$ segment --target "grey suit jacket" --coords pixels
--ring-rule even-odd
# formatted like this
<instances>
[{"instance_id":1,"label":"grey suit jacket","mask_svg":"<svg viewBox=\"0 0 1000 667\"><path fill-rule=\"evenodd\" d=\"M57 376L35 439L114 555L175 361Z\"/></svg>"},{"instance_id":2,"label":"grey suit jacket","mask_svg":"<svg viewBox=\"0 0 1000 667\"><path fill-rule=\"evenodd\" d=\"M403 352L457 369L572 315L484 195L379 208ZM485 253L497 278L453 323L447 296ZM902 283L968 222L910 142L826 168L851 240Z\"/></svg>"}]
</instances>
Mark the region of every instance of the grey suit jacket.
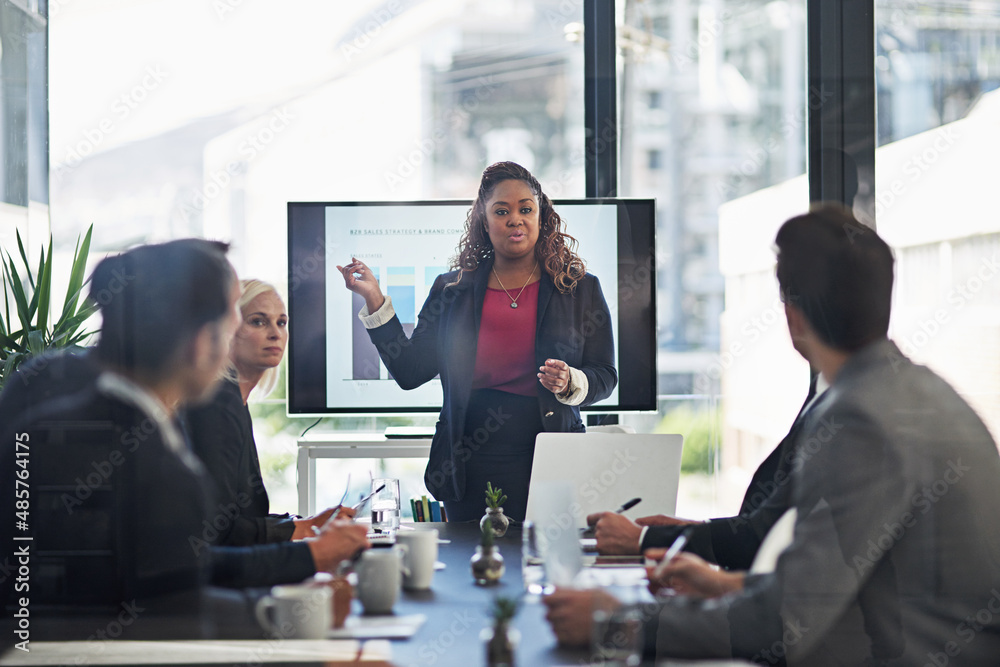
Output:
<instances>
[{"instance_id":1,"label":"grey suit jacket","mask_svg":"<svg viewBox=\"0 0 1000 667\"><path fill-rule=\"evenodd\" d=\"M1000 499L1000 459L996 445L980 419L951 386L927 368L911 363L892 342L879 340L850 357L799 433L790 486L792 505L798 512L793 543L779 559L775 573L747 578L744 592L708 602L677 598L646 609L647 649L662 657L740 657L775 664L875 664L894 665L995 664L1000 657Z\"/></svg>"}]
</instances>

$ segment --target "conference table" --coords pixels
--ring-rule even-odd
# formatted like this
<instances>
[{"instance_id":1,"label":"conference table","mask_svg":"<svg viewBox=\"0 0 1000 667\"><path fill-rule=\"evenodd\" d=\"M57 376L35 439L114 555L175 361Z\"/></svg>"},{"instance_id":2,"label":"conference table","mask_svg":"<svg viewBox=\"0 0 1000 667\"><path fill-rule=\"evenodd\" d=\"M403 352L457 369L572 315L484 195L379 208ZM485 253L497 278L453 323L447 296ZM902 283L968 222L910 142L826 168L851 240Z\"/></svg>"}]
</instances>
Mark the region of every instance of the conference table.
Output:
<instances>
[{"instance_id":1,"label":"conference table","mask_svg":"<svg viewBox=\"0 0 1000 667\"><path fill-rule=\"evenodd\" d=\"M402 666L468 667L472 665L485 665L485 649L479 637L482 629L492 625L490 610L493 599L498 595L521 597L524 593L522 578L520 525L512 525L504 536L496 539L496 544L504 558L505 572L498 584L487 586L476 585L471 574L470 561L480 540L478 524L462 523L416 523L419 528L436 528L443 543L439 545L439 560L446 568L437 572L431 589L427 591L403 591L395 609L396 614L424 614L428 618L411 639L392 642L393 663ZM575 665L588 660L588 652L559 648L545 618L545 608L535 596L527 596L511 625L521 633L516 654L519 665Z\"/></svg>"},{"instance_id":2,"label":"conference table","mask_svg":"<svg viewBox=\"0 0 1000 667\"><path fill-rule=\"evenodd\" d=\"M571 649L558 646L545 617L545 608L538 597L524 594L521 552L521 526L512 524L505 536L495 539L505 562L505 573L497 585L477 586L471 574L470 562L480 538L478 523L423 523L409 525L424 529L435 528L439 531L439 560L445 567L436 572L431 590L402 592L394 608L394 615L402 618L419 615L427 617L410 638L370 643L373 654L388 654L388 663L402 667L473 667L486 664L485 649L479 633L492 625L490 613L492 601L496 595L523 597L520 609L511 625L521 633L516 652L516 664L529 667L601 664L599 660L592 661L588 649ZM234 642L165 642L152 642L154 651L146 651L145 659L131 663L113 659L114 651L105 647L99 654L83 658L84 662L22 662L18 664L87 664L91 665L134 664L154 665L183 664L191 665L247 664L245 652L232 651L232 661L220 661L227 647L236 646ZM277 647L284 650L257 664L276 665L315 666L340 664L388 664L377 659L355 663L350 660L339 661L332 655L322 657L324 642L310 642L297 649L295 642L286 641ZM213 661L183 658L200 654L213 656ZM353 600L352 615L361 613L360 602ZM169 658L172 648L183 649L188 652L175 651L181 658ZM267 656L265 650L254 655ZM266 639L259 646L267 648ZM331 651L334 643L326 642Z\"/></svg>"}]
</instances>

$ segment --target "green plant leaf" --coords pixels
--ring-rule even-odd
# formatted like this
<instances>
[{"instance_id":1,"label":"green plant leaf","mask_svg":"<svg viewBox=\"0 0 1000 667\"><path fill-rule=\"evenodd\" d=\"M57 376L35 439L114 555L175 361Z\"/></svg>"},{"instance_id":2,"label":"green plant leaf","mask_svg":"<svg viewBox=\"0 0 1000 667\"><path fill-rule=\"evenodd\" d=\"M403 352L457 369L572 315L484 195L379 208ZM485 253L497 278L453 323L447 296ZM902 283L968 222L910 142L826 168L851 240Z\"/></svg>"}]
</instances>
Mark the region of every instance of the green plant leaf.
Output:
<instances>
[{"instance_id":1,"label":"green plant leaf","mask_svg":"<svg viewBox=\"0 0 1000 667\"><path fill-rule=\"evenodd\" d=\"M14 265L13 260L8 253L8 264L5 268L7 276L14 299L21 325L23 331L31 331L31 318L28 306L28 301L24 292L20 277Z\"/></svg>"},{"instance_id":2,"label":"green plant leaf","mask_svg":"<svg viewBox=\"0 0 1000 667\"><path fill-rule=\"evenodd\" d=\"M49 305L51 298L51 276L53 260L53 242L51 234L50 236L48 250L48 258L47 262L43 251L40 255L38 286L36 289L35 297L37 301L37 330L44 332L48 330L48 323Z\"/></svg>"},{"instance_id":3,"label":"green plant leaf","mask_svg":"<svg viewBox=\"0 0 1000 667\"><path fill-rule=\"evenodd\" d=\"M21 345L15 339L8 336L4 333L0 333L0 358L7 358L5 353L9 350L20 351L23 349Z\"/></svg>"},{"instance_id":4,"label":"green plant leaf","mask_svg":"<svg viewBox=\"0 0 1000 667\"><path fill-rule=\"evenodd\" d=\"M52 346L59 347L76 343L92 334L90 331L78 332L77 329L89 318L93 311L82 311L69 319L63 328L54 331L51 341Z\"/></svg>"},{"instance_id":5,"label":"green plant leaf","mask_svg":"<svg viewBox=\"0 0 1000 667\"><path fill-rule=\"evenodd\" d=\"M53 342L60 345L59 340L75 334L81 325L93 315L98 309L98 305L87 297L81 305L78 311L63 318L53 325Z\"/></svg>"},{"instance_id":6,"label":"green plant leaf","mask_svg":"<svg viewBox=\"0 0 1000 667\"><path fill-rule=\"evenodd\" d=\"M41 354L46 350L45 337L45 332L41 330L35 330L28 333L27 344L28 351L33 357Z\"/></svg>"},{"instance_id":7,"label":"green plant leaf","mask_svg":"<svg viewBox=\"0 0 1000 667\"><path fill-rule=\"evenodd\" d=\"M2 376L5 383L8 377L9 378L24 359L25 355L22 353L11 354L4 362Z\"/></svg>"},{"instance_id":8,"label":"green plant leaf","mask_svg":"<svg viewBox=\"0 0 1000 667\"><path fill-rule=\"evenodd\" d=\"M21 258L24 265L28 271L28 277L29 283L32 289L35 287L34 280L30 272L30 265L18 230L16 234L17 238L18 246Z\"/></svg>"},{"instance_id":9,"label":"green plant leaf","mask_svg":"<svg viewBox=\"0 0 1000 667\"><path fill-rule=\"evenodd\" d=\"M6 316L1 318L0 319L0 335L6 336L7 332L6 326L6 322L9 321L9 308L7 304L7 284L5 272L3 272L2 279L3 291L5 302L5 306ZM2 346L0 346L0 352L2 352Z\"/></svg>"},{"instance_id":10,"label":"green plant leaf","mask_svg":"<svg viewBox=\"0 0 1000 667\"><path fill-rule=\"evenodd\" d=\"M65 302L60 320L67 318L76 309L79 297L86 283L84 279L87 260L89 253L93 228L93 224L90 224L81 244L79 239L75 250Z\"/></svg>"}]
</instances>

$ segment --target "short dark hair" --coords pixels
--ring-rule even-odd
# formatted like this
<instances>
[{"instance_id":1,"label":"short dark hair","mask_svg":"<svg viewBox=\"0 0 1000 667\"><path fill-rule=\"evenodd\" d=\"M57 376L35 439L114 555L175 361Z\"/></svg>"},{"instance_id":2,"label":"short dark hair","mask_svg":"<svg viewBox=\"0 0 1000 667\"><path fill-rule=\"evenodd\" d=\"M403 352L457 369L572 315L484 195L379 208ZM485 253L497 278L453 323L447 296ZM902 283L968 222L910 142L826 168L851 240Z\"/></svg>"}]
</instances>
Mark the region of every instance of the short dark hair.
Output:
<instances>
[{"instance_id":1,"label":"short dark hair","mask_svg":"<svg viewBox=\"0 0 1000 667\"><path fill-rule=\"evenodd\" d=\"M98 264L91 276L90 297L98 303L102 314L102 328L96 351L99 360L127 370L140 370L154 377L162 376L178 350L205 325L222 319L229 309L231 293L236 277L226 257L229 244L199 239L184 239L161 244L141 246L118 255L107 257Z\"/></svg>"},{"instance_id":2,"label":"short dark hair","mask_svg":"<svg viewBox=\"0 0 1000 667\"><path fill-rule=\"evenodd\" d=\"M799 309L822 340L832 347L851 352L887 335L890 315L894 260L891 249L873 230L861 224L849 210L838 204L822 204L803 215L791 218L779 229L775 242L778 248L777 277L783 301Z\"/></svg>"}]
</instances>

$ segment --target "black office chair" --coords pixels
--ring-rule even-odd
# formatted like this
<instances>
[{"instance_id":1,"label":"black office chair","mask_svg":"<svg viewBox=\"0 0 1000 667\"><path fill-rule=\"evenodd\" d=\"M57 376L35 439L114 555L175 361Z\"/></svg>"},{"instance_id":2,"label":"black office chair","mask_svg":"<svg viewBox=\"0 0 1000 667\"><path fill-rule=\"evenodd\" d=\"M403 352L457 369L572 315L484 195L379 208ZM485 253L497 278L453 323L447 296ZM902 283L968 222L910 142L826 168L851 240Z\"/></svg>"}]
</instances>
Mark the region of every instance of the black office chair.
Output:
<instances>
[{"instance_id":1,"label":"black office chair","mask_svg":"<svg viewBox=\"0 0 1000 667\"><path fill-rule=\"evenodd\" d=\"M129 505L132 461L122 454L118 431L111 422L54 420L39 423L32 431L32 457L31 461L32 503L31 523L34 535L34 551L32 579L32 603L37 611L58 612L108 611L135 596L134 581L124 574L133 570L127 536L134 533L134 520Z\"/></svg>"}]
</instances>

